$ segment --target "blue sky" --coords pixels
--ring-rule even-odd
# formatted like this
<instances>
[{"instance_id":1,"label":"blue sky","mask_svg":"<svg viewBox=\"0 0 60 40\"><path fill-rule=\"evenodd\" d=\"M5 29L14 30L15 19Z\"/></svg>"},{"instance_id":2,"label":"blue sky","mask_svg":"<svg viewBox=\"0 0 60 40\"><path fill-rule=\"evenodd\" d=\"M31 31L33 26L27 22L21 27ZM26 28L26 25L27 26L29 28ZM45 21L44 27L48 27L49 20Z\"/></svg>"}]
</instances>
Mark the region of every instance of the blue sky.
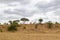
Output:
<instances>
[{"instance_id":1,"label":"blue sky","mask_svg":"<svg viewBox=\"0 0 60 40\"><path fill-rule=\"evenodd\" d=\"M60 0L0 0L0 21L1 23L8 22L10 20L21 19L22 17L26 17L30 19L31 22L35 22L36 21L40 18L44 19L44 22L50 21L54 22L58 21L56 22L60 22Z\"/></svg>"}]
</instances>

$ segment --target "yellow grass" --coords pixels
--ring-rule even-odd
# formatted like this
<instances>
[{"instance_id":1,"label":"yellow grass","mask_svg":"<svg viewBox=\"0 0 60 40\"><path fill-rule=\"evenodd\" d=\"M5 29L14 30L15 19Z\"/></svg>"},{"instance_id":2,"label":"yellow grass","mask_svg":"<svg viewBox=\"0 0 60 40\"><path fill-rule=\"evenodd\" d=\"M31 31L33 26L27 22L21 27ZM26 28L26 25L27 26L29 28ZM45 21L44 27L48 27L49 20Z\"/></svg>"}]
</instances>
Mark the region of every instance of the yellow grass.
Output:
<instances>
[{"instance_id":1,"label":"yellow grass","mask_svg":"<svg viewBox=\"0 0 60 40\"><path fill-rule=\"evenodd\" d=\"M38 25L37 27L39 28L35 29L35 24L27 24L25 25L21 25L18 27L16 28L19 29L15 32L8 32L7 29L7 25L2 26L1 28L3 31L4 32L0 32L0 40L60 40L60 25L56 25L59 27L55 27L55 25L52 26L52 29L48 29L48 26L46 24L42 25ZM26 27L26 29L23 29L23 27Z\"/></svg>"},{"instance_id":2,"label":"yellow grass","mask_svg":"<svg viewBox=\"0 0 60 40\"><path fill-rule=\"evenodd\" d=\"M4 33L0 33L0 40L60 40L60 34L52 34L48 33L47 35L47 33L43 34L44 33L40 34L42 33L32 33L26 34L28 33L21 33L23 32L19 33L21 32L14 33L10 33L6 32L8 33L5 32Z\"/></svg>"}]
</instances>

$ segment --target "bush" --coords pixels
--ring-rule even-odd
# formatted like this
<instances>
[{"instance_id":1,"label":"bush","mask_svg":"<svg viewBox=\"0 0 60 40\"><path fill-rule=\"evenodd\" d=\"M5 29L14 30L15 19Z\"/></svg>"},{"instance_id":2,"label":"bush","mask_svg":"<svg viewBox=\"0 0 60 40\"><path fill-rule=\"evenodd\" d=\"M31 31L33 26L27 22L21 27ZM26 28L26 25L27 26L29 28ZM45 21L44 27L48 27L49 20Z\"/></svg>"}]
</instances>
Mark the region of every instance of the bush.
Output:
<instances>
[{"instance_id":1,"label":"bush","mask_svg":"<svg viewBox=\"0 0 60 40\"><path fill-rule=\"evenodd\" d=\"M1 28L0 31L1 32L3 32Z\"/></svg>"},{"instance_id":2,"label":"bush","mask_svg":"<svg viewBox=\"0 0 60 40\"><path fill-rule=\"evenodd\" d=\"M35 29L39 28L38 27L38 24L35 24Z\"/></svg>"},{"instance_id":3,"label":"bush","mask_svg":"<svg viewBox=\"0 0 60 40\"><path fill-rule=\"evenodd\" d=\"M46 24L48 24L48 28L51 29L52 27L52 22L50 21Z\"/></svg>"},{"instance_id":4,"label":"bush","mask_svg":"<svg viewBox=\"0 0 60 40\"><path fill-rule=\"evenodd\" d=\"M26 27L23 27L23 29L26 29Z\"/></svg>"},{"instance_id":5,"label":"bush","mask_svg":"<svg viewBox=\"0 0 60 40\"><path fill-rule=\"evenodd\" d=\"M9 26L11 27L8 27L8 31L17 31L17 28L13 26Z\"/></svg>"},{"instance_id":6,"label":"bush","mask_svg":"<svg viewBox=\"0 0 60 40\"><path fill-rule=\"evenodd\" d=\"M18 23L20 21L17 20L13 20L15 21L8 21L10 22L10 26L8 27L8 31L17 31Z\"/></svg>"}]
</instances>

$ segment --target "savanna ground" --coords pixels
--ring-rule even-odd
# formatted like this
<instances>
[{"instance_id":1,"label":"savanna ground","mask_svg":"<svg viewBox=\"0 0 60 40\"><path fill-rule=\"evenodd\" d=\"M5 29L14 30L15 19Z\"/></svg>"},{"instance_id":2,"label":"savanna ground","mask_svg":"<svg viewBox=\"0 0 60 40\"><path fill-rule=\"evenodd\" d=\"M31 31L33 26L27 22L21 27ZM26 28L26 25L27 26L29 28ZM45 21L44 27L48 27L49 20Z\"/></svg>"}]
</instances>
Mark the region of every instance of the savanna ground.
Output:
<instances>
[{"instance_id":1,"label":"savanna ground","mask_svg":"<svg viewBox=\"0 0 60 40\"><path fill-rule=\"evenodd\" d=\"M39 25L37 29L35 29L35 25L20 25L22 26L16 28L19 29L15 32L10 32L6 31L4 32L0 32L0 40L60 40L60 27L56 28L53 24L52 29L48 29L46 25ZM26 27L24 30L23 27ZM59 26L60 26L60 25L59 24ZM54 26L54 27L53 28L53 26ZM3 26L3 28L4 28L4 27ZM6 30L6 29L5 28L5 30Z\"/></svg>"},{"instance_id":2,"label":"savanna ground","mask_svg":"<svg viewBox=\"0 0 60 40\"><path fill-rule=\"evenodd\" d=\"M21 33L19 32L15 33L11 33L7 32L7 34L5 31L4 33L0 33L0 40L60 40L60 34L56 34L44 33L46 34L42 33L28 33L30 34L25 33Z\"/></svg>"}]
</instances>

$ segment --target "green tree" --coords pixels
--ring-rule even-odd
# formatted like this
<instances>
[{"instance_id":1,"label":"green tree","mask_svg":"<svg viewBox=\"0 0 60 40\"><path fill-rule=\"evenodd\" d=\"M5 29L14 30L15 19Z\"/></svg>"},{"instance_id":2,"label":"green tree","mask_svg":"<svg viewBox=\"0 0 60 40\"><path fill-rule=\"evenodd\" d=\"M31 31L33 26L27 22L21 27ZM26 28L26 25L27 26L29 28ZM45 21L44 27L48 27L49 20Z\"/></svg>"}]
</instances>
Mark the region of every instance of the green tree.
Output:
<instances>
[{"instance_id":1,"label":"green tree","mask_svg":"<svg viewBox=\"0 0 60 40\"><path fill-rule=\"evenodd\" d=\"M29 21L29 19L25 18L21 18L21 22L22 20L24 25L26 21Z\"/></svg>"},{"instance_id":2,"label":"green tree","mask_svg":"<svg viewBox=\"0 0 60 40\"><path fill-rule=\"evenodd\" d=\"M18 25L19 20L15 20L13 21L9 21L10 25L8 28L8 31L16 31L18 29L16 28Z\"/></svg>"},{"instance_id":3,"label":"green tree","mask_svg":"<svg viewBox=\"0 0 60 40\"><path fill-rule=\"evenodd\" d=\"M21 18L21 22L22 20L24 25L23 29L26 29L25 24L26 21L29 21L29 19L25 18Z\"/></svg>"},{"instance_id":4,"label":"green tree","mask_svg":"<svg viewBox=\"0 0 60 40\"><path fill-rule=\"evenodd\" d=\"M43 20L44 19L39 19L39 23L41 24Z\"/></svg>"},{"instance_id":5,"label":"green tree","mask_svg":"<svg viewBox=\"0 0 60 40\"><path fill-rule=\"evenodd\" d=\"M55 22L55 24L60 24L57 22Z\"/></svg>"}]
</instances>

